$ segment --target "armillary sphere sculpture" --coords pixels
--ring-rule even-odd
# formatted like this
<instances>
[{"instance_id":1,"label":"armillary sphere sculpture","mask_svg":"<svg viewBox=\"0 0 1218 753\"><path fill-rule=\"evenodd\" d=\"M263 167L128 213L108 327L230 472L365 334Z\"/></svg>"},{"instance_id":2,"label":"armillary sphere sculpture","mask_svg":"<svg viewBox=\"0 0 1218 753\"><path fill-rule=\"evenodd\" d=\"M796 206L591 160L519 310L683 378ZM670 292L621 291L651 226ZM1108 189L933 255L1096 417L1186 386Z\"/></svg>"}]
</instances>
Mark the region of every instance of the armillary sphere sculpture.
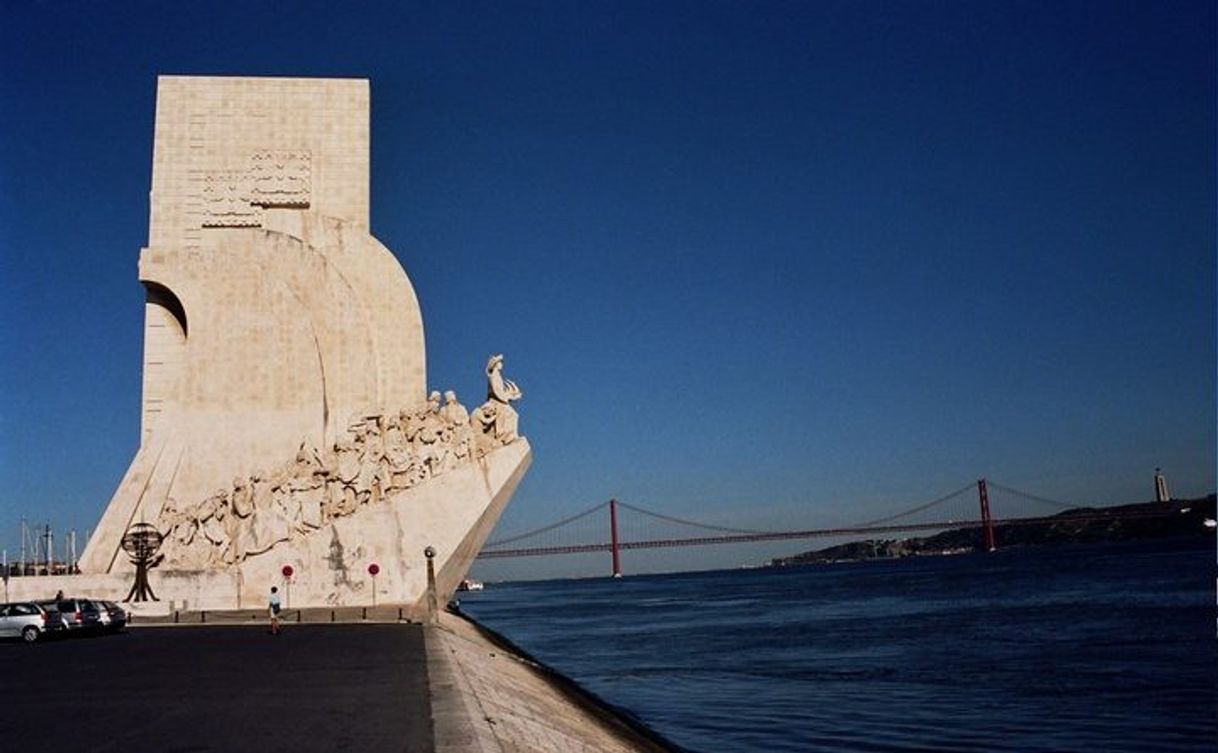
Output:
<instances>
[{"instance_id":1,"label":"armillary sphere sculpture","mask_svg":"<svg viewBox=\"0 0 1218 753\"><path fill-rule=\"evenodd\" d=\"M157 554L164 537L153 525L141 522L131 526L123 537L121 543L122 547L136 568L135 581L124 602L142 602L148 600L158 601L148 582L148 570L160 563L163 556Z\"/></svg>"}]
</instances>

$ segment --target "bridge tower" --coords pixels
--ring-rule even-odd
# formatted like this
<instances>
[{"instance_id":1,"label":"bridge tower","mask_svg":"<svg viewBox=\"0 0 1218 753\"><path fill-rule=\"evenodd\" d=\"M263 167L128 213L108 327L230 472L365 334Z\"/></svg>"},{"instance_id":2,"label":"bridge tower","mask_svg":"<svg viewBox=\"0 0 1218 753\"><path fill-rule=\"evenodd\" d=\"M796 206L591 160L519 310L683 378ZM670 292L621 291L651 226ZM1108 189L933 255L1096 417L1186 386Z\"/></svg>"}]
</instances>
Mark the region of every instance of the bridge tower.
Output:
<instances>
[{"instance_id":1,"label":"bridge tower","mask_svg":"<svg viewBox=\"0 0 1218 753\"><path fill-rule=\"evenodd\" d=\"M991 552L996 550L996 544L993 525L988 497L987 483L985 478L981 478L977 482L983 532L983 542L986 550Z\"/></svg>"},{"instance_id":2,"label":"bridge tower","mask_svg":"<svg viewBox=\"0 0 1218 753\"><path fill-rule=\"evenodd\" d=\"M609 502L611 536L612 574L612 578L622 578L622 573L620 562L620 554L617 521L617 500L612 498Z\"/></svg>"}]
</instances>

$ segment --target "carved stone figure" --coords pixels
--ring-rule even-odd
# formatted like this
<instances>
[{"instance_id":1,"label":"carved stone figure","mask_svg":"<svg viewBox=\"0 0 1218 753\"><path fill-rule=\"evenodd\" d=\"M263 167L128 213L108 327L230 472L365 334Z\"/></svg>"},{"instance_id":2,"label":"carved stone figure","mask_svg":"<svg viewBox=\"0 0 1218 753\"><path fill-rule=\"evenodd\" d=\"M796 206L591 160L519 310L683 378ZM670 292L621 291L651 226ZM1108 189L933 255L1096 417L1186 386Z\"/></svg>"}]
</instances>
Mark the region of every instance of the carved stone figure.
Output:
<instances>
[{"instance_id":1,"label":"carved stone figure","mask_svg":"<svg viewBox=\"0 0 1218 753\"><path fill-rule=\"evenodd\" d=\"M444 452L442 441L445 427L445 423L439 413L439 392L433 392L426 411L423 415L421 427L416 436L416 451L430 475L435 475L440 467Z\"/></svg>"},{"instance_id":2,"label":"carved stone figure","mask_svg":"<svg viewBox=\"0 0 1218 753\"><path fill-rule=\"evenodd\" d=\"M327 473L319 454L314 448L306 448L302 442L303 457L298 451L295 472L286 483L290 499L289 508L292 512L293 528L294 533L304 534L321 527L323 520L323 503L326 497L325 480Z\"/></svg>"},{"instance_id":3,"label":"carved stone figure","mask_svg":"<svg viewBox=\"0 0 1218 753\"><path fill-rule=\"evenodd\" d=\"M197 515L204 537L214 545L221 546L227 541L228 535L224 524L227 511L227 494L222 495L218 493L200 503Z\"/></svg>"},{"instance_id":4,"label":"carved stone figure","mask_svg":"<svg viewBox=\"0 0 1218 753\"><path fill-rule=\"evenodd\" d=\"M381 431L382 438L386 448L399 446L405 443L405 438L398 415L390 414L378 418L378 425Z\"/></svg>"},{"instance_id":5,"label":"carved stone figure","mask_svg":"<svg viewBox=\"0 0 1218 753\"><path fill-rule=\"evenodd\" d=\"M353 484L359 476L361 452L359 447L353 442L340 440L335 446L335 452L337 456L337 479L344 484Z\"/></svg>"},{"instance_id":6,"label":"carved stone figure","mask_svg":"<svg viewBox=\"0 0 1218 753\"><path fill-rule=\"evenodd\" d=\"M163 535L162 553L171 565L190 560L189 552L197 537L199 525L196 515L190 510L179 510L176 500L168 497L158 519L157 528Z\"/></svg>"},{"instance_id":7,"label":"carved stone figure","mask_svg":"<svg viewBox=\"0 0 1218 753\"><path fill-rule=\"evenodd\" d=\"M211 558L230 564L244 560L245 552L241 549L242 533L248 524L253 513L252 490L245 482L240 481L247 493L248 513L241 517L236 512L237 494L234 490L228 512L223 519L224 542L218 542Z\"/></svg>"},{"instance_id":8,"label":"carved stone figure","mask_svg":"<svg viewBox=\"0 0 1218 753\"><path fill-rule=\"evenodd\" d=\"M522 398L522 392L515 383L501 376L504 359L503 354L497 354L489 358L486 368L488 379L488 400L492 399L502 403L508 403Z\"/></svg>"},{"instance_id":9,"label":"carved stone figure","mask_svg":"<svg viewBox=\"0 0 1218 753\"><path fill-rule=\"evenodd\" d=\"M295 466L293 470L293 477L311 476L324 470L322 461L319 453L316 448L303 441L295 457Z\"/></svg>"},{"instance_id":10,"label":"carved stone figure","mask_svg":"<svg viewBox=\"0 0 1218 753\"><path fill-rule=\"evenodd\" d=\"M414 485L411 481L409 472L414 460L414 457L405 443L389 445L386 449L386 461L389 472L389 489L404 489Z\"/></svg>"},{"instance_id":11,"label":"carved stone figure","mask_svg":"<svg viewBox=\"0 0 1218 753\"><path fill-rule=\"evenodd\" d=\"M468 425L469 415L465 408L457 401L457 397L455 391L449 390L444 393L445 403L441 411L442 417L454 426Z\"/></svg>"},{"instance_id":12,"label":"carved stone figure","mask_svg":"<svg viewBox=\"0 0 1218 753\"><path fill-rule=\"evenodd\" d=\"M492 450L497 444L495 429L498 403L494 401L488 401L476 409L471 416L470 424L474 437L475 449L478 455L482 455Z\"/></svg>"},{"instance_id":13,"label":"carved stone figure","mask_svg":"<svg viewBox=\"0 0 1218 753\"><path fill-rule=\"evenodd\" d=\"M516 384L502 376L503 355L494 355L487 361L488 394L486 402L476 410L469 423L474 431L478 452L484 453L497 446L508 444L518 437L518 414L509 403L522 398L522 392Z\"/></svg>"},{"instance_id":14,"label":"carved stone figure","mask_svg":"<svg viewBox=\"0 0 1218 753\"><path fill-rule=\"evenodd\" d=\"M234 515L238 518L247 518L254 512L253 489L246 479L236 478L233 483L233 490L231 500L231 509Z\"/></svg>"}]
</instances>

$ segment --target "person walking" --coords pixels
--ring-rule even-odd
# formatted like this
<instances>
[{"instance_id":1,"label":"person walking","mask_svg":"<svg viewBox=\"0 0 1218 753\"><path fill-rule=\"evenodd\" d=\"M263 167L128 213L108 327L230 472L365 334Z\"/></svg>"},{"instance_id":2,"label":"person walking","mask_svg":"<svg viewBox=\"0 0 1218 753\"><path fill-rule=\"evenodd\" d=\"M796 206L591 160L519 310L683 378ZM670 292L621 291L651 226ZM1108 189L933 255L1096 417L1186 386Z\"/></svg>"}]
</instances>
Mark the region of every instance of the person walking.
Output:
<instances>
[{"instance_id":1,"label":"person walking","mask_svg":"<svg viewBox=\"0 0 1218 753\"><path fill-rule=\"evenodd\" d=\"M269 606L271 634L276 635L280 634L279 614L281 610L281 603L277 586L272 586L270 594Z\"/></svg>"}]
</instances>

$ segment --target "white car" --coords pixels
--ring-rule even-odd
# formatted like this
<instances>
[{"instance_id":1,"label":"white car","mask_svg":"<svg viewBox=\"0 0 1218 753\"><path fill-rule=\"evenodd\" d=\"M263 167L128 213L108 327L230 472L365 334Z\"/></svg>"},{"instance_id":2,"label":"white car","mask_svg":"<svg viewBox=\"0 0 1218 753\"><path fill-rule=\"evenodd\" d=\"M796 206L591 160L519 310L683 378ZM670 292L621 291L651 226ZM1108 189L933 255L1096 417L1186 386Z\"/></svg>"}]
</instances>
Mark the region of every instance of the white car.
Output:
<instances>
[{"instance_id":1,"label":"white car","mask_svg":"<svg viewBox=\"0 0 1218 753\"><path fill-rule=\"evenodd\" d=\"M37 604L29 602L0 604L0 638L11 637L19 637L28 643L33 643L57 627L46 611Z\"/></svg>"}]
</instances>

